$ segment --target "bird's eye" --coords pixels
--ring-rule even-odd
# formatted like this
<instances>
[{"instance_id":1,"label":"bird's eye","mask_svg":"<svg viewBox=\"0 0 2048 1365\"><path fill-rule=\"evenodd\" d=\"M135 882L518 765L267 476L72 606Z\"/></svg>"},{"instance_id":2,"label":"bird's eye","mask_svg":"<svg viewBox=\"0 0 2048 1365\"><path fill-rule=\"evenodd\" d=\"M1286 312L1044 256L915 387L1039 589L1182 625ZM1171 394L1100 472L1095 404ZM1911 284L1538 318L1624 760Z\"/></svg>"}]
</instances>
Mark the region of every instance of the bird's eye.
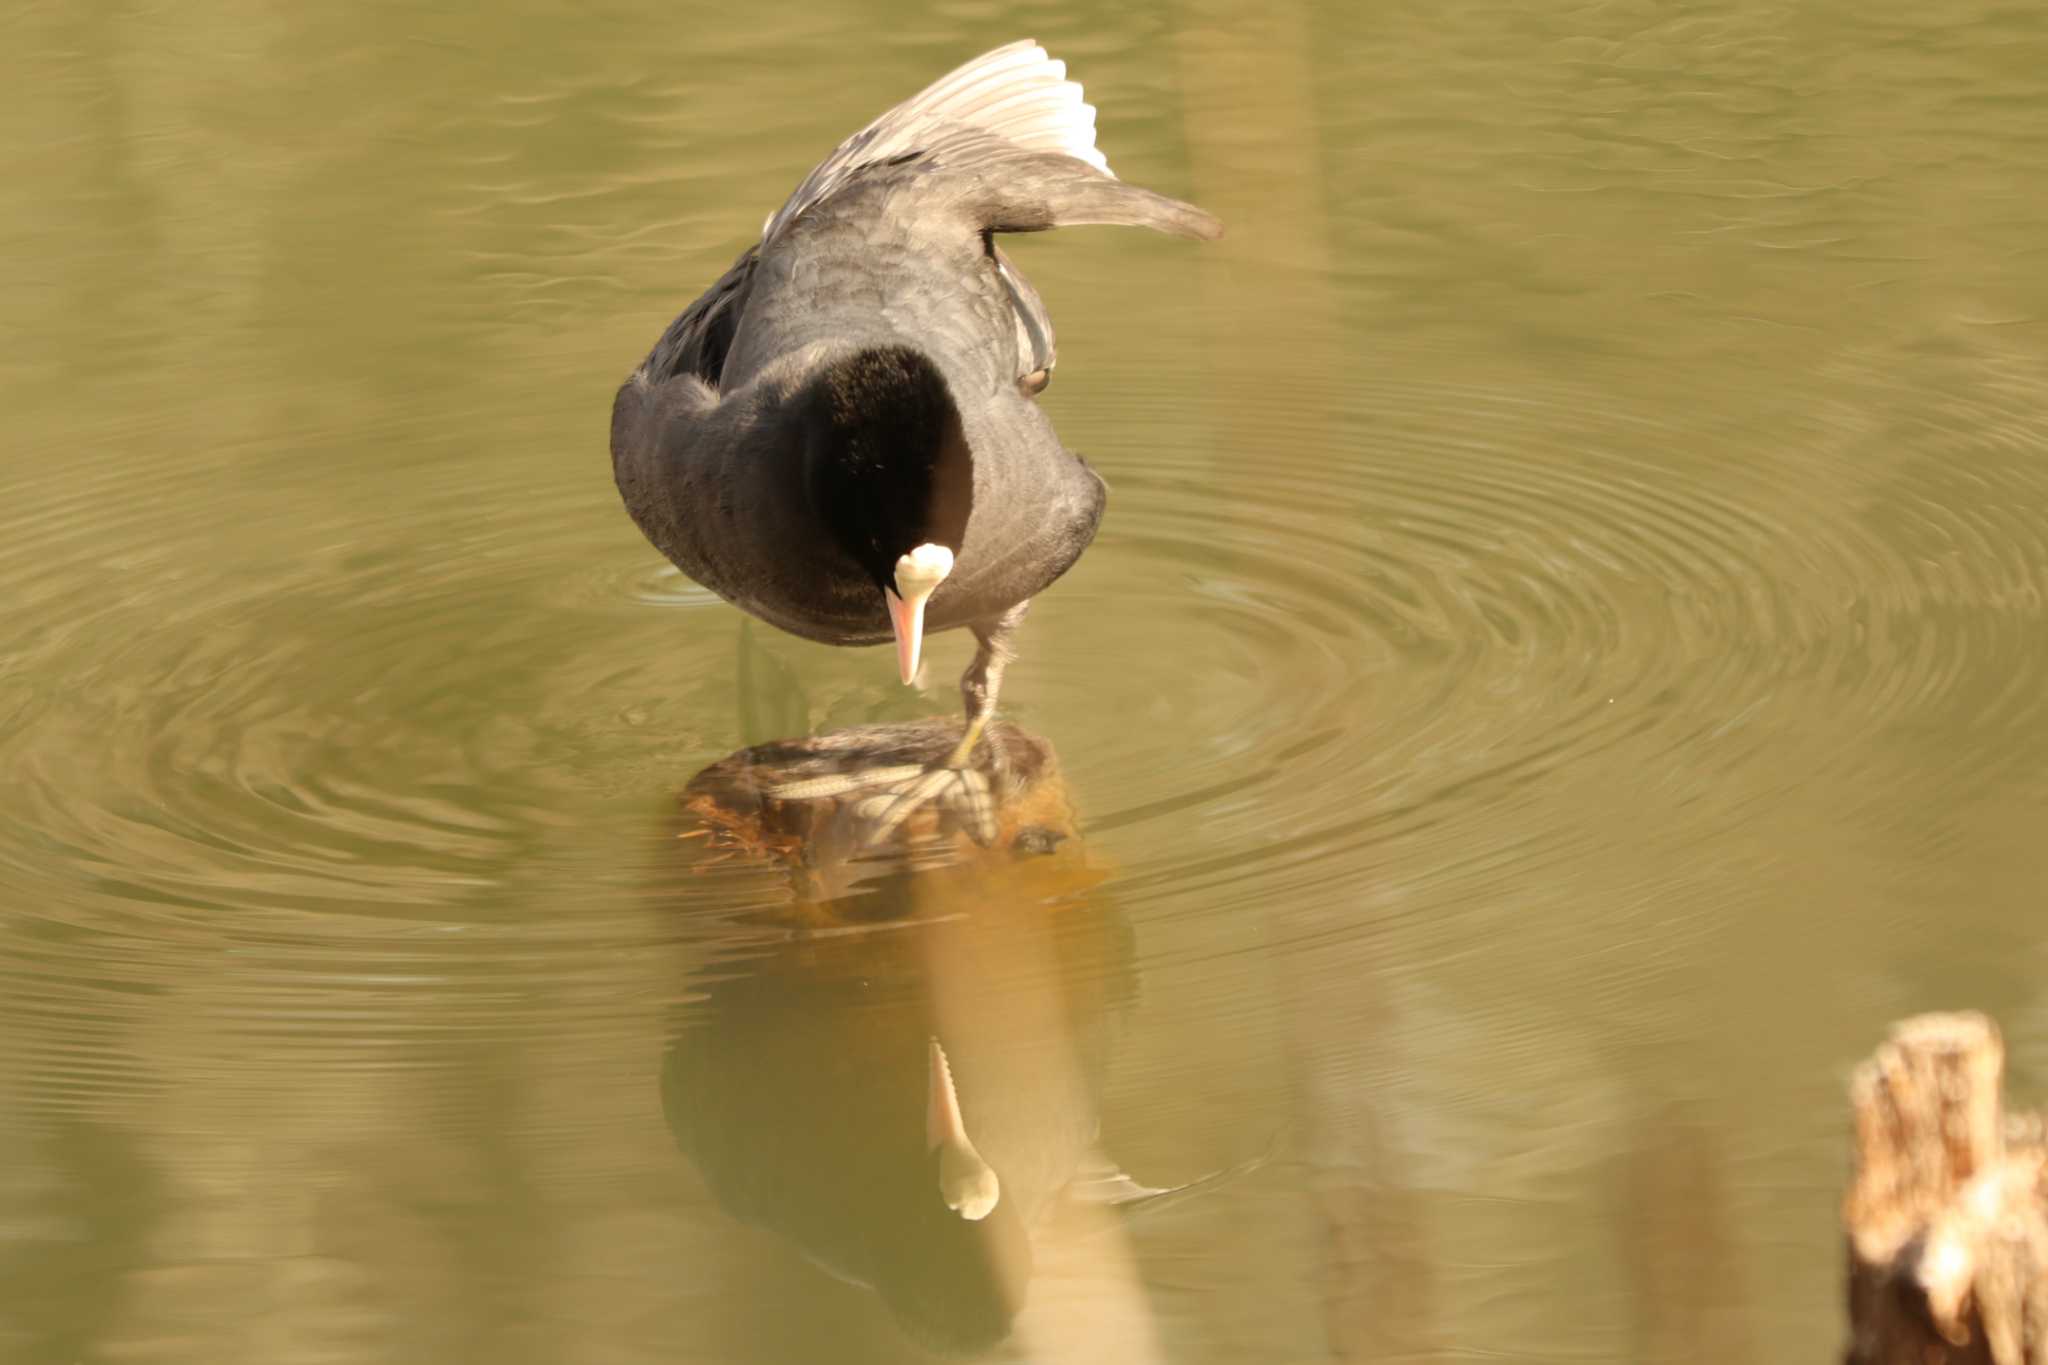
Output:
<instances>
[{"instance_id":1,"label":"bird's eye","mask_svg":"<svg viewBox=\"0 0 2048 1365\"><path fill-rule=\"evenodd\" d=\"M1049 368L1041 368L1021 377L1018 382L1021 389L1027 396L1035 396L1044 391L1050 382L1051 372Z\"/></svg>"}]
</instances>

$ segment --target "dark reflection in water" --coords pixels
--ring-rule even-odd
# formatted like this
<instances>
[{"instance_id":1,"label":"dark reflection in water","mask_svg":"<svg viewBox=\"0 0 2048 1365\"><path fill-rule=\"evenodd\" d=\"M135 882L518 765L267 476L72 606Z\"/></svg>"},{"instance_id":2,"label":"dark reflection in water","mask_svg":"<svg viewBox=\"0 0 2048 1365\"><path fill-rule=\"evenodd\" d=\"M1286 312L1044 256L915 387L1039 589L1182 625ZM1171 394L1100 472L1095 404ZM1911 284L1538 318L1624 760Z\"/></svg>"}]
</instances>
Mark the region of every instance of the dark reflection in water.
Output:
<instances>
[{"instance_id":1,"label":"dark reflection in water","mask_svg":"<svg viewBox=\"0 0 2048 1365\"><path fill-rule=\"evenodd\" d=\"M999 836L984 849L943 811L925 811L881 853L863 850L853 801L779 801L763 793L836 767L877 767L939 758L955 741L957 724L878 725L745 749L699 774L685 795L687 847L708 865L744 856L782 866L798 893L786 908L762 915L787 931L787 941L707 982L681 1017L662 1071L663 1108L674 1136L729 1214L784 1236L825 1271L874 1290L913 1341L947 1354L984 1350L1008 1337L1029 1292L1035 1237L1115 1235L1114 1226L1089 1225L1087 1209L1139 1207L1200 1186L1149 1190L1121 1174L1098 1147L1103 1076L1137 988L1133 934L1078 833L1055 755L1046 741L1004 724L991 733Z\"/></svg>"}]
</instances>

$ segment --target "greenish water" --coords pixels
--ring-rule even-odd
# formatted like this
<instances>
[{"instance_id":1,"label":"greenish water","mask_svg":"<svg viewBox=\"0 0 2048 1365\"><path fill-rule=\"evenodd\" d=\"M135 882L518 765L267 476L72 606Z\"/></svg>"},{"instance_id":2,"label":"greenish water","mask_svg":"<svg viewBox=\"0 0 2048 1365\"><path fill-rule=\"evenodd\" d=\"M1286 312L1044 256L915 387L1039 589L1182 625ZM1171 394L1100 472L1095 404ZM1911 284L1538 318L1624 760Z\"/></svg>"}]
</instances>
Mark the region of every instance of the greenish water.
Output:
<instances>
[{"instance_id":1,"label":"greenish water","mask_svg":"<svg viewBox=\"0 0 2048 1365\"><path fill-rule=\"evenodd\" d=\"M1079 1141L1152 1187L1221 1178L1131 1214L1067 1207L1068 1162L1012 1182L1047 1201L1010 1356L1053 1360L1814 1360L1838 1343L1845 1072L1903 1012L1967 1003L2001 1019L2024 1097L2048 1078L2048 16L2020 5L1375 6L584 8L269 7L32 6L0 24L0 297L6 304L0 481L0 1359L29 1362L890 1361L918 1356L878 1297L821 1270L803 1218L870 1180L862 1156L924 1099L923 1019L957 1019L962 1095L1011 1166ZM1028 32L1072 64L1120 175L1203 203L1231 227L1216 246L1085 230L1016 244L1061 328L1052 417L1114 489L1100 540L1032 613L1004 713L1056 749L1079 833L1045 862L936 871L897 893L920 927L791 937L791 878L773 861L706 858L676 794L740 744L951 711L965 637L936 638L932 690L905 692L885 651L825 650L755 627L670 572L618 508L604 445L613 386L834 141L963 57ZM732 1170L794 1195L783 1224L732 1216Z\"/></svg>"}]
</instances>

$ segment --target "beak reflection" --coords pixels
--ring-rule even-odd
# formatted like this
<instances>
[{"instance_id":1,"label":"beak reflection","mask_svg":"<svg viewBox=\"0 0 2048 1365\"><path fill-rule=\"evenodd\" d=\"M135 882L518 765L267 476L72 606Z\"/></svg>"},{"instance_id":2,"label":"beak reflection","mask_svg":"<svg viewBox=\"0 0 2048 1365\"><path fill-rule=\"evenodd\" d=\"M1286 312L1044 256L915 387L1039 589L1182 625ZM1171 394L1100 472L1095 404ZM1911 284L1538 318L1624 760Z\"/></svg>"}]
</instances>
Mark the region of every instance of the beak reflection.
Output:
<instances>
[{"instance_id":1,"label":"beak reflection","mask_svg":"<svg viewBox=\"0 0 2048 1365\"><path fill-rule=\"evenodd\" d=\"M936 1037L929 1039L928 1061L927 1146L939 1156L939 1186L946 1206L970 1221L978 1221L988 1216L1000 1199L1000 1180L968 1138L950 1068L942 1045Z\"/></svg>"}]
</instances>

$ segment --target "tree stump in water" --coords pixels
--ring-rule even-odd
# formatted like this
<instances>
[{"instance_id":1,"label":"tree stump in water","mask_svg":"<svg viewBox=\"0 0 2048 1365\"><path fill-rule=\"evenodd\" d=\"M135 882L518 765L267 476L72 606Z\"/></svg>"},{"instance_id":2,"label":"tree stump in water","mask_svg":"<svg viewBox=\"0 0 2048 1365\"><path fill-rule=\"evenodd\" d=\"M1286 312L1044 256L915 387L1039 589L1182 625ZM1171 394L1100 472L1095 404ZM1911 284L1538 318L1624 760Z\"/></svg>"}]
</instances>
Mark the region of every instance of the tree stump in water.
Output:
<instances>
[{"instance_id":1,"label":"tree stump in water","mask_svg":"<svg viewBox=\"0 0 2048 1365\"><path fill-rule=\"evenodd\" d=\"M1852 1077L1856 1160L1843 1210L1848 1249L1850 1337L1845 1365L2048 1365L2048 1184L2044 1184L2043 1124L2039 1115L2006 1116L2001 1099L2003 1045L1992 1022L1978 1013L1920 1015L1902 1022Z\"/></svg>"},{"instance_id":2,"label":"tree stump in water","mask_svg":"<svg viewBox=\"0 0 2048 1365\"><path fill-rule=\"evenodd\" d=\"M866 789L832 795L781 797L774 793L786 784L848 773L943 762L961 735L958 721L938 720L867 725L744 748L697 773L681 795L681 811L687 826L677 837L701 839L706 856L695 865L700 869L737 859L780 865L790 874L803 900L822 901L891 875L905 876L943 864L972 865L988 860L1046 853L1078 835L1075 814L1055 751L1047 741L1001 720L992 723L976 756L975 767L986 778L994 812L994 837L987 848L977 847L956 816L937 803L914 812L880 848L866 845L867 823L856 814Z\"/></svg>"}]
</instances>

